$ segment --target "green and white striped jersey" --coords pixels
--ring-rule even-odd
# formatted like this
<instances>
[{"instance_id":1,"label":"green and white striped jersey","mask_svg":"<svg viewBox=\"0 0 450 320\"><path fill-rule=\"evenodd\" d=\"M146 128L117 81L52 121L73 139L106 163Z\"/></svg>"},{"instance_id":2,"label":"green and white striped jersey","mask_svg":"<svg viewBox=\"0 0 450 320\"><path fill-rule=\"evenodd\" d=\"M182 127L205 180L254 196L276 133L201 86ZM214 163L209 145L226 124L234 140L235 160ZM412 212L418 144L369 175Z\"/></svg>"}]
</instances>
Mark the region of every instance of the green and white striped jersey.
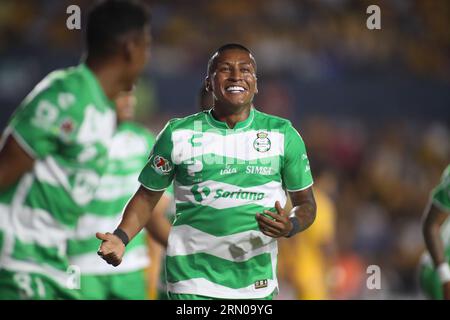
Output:
<instances>
[{"instance_id":1,"label":"green and white striped jersey","mask_svg":"<svg viewBox=\"0 0 450 320\"><path fill-rule=\"evenodd\" d=\"M145 230L138 234L129 244L122 262L117 268L100 261L97 252L101 241L95 237L95 232L109 232L117 227L122 217L123 208L139 187L138 176L148 159L149 151L153 146L155 139L153 134L143 127L132 122L125 122L120 124L113 138L109 152L109 160L106 172L101 179L93 200L87 207L87 211L79 220L74 237L69 241L68 250L71 264L78 266L81 270L82 275L96 275L131 272L146 268L150 264Z\"/></svg>"},{"instance_id":2,"label":"green and white striped jersey","mask_svg":"<svg viewBox=\"0 0 450 320\"><path fill-rule=\"evenodd\" d=\"M140 175L139 180L143 186L151 190L163 190L174 181L174 191L176 203L176 216L169 237L166 260L166 269L168 292L193 294L221 298L261 298L267 296L278 289L276 272L277 258L277 241L259 231L255 215L266 209L273 209L277 199L284 206L286 199L286 190L297 191L309 188L313 183L308 160L303 140L288 120L265 114L252 108L248 118L230 129L227 124L216 120L208 110L182 119L171 120L158 136L148 162Z\"/></svg>"},{"instance_id":3,"label":"green and white striped jersey","mask_svg":"<svg viewBox=\"0 0 450 320\"><path fill-rule=\"evenodd\" d=\"M17 141L35 160L32 170L24 175L16 184L0 194L0 267L16 272L30 272L48 276L64 288L67 284L68 277L67 240L72 234L79 217L86 211L86 207L92 199L101 177L106 169L108 145L115 130L116 118L114 104L105 95L95 76L86 65L82 64L78 66L52 72L40 82L24 100L10 121L4 134L4 138L11 134Z\"/></svg>"}]
</instances>

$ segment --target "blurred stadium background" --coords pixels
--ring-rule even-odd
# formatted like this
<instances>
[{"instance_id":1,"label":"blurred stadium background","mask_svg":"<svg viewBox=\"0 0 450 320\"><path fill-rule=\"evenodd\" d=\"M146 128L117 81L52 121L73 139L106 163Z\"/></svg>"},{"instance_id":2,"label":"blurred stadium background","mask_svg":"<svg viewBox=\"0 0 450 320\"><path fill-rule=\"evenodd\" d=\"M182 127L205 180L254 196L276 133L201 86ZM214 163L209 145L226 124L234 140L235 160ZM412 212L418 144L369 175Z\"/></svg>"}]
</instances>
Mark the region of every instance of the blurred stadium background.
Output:
<instances>
[{"instance_id":1,"label":"blurred stadium background","mask_svg":"<svg viewBox=\"0 0 450 320\"><path fill-rule=\"evenodd\" d=\"M148 1L152 10L152 60L137 89L139 119L157 133L169 118L183 116L196 112L198 93L206 72L206 64L210 54L220 45L230 42L242 43L254 51L258 66L259 93L255 104L260 110L290 119L301 133L307 145L317 189L319 210L316 228L292 241L282 243L280 250L281 299L313 298L356 299L373 299L422 298L417 281L417 265L424 247L420 221L431 188L438 182L441 172L450 161L450 2L434 0L359 1L343 0L245 0L237 1L199 0L193 1L176 0L172 1ZM0 128L3 129L11 113L34 85L51 70L77 64L82 50L82 31L66 29L66 8L73 3L80 6L84 17L91 1L61 0L0 0ZM366 29L366 8L372 4L380 5L382 30ZM368 290L366 268L373 264L381 267L382 290Z\"/></svg>"}]
</instances>

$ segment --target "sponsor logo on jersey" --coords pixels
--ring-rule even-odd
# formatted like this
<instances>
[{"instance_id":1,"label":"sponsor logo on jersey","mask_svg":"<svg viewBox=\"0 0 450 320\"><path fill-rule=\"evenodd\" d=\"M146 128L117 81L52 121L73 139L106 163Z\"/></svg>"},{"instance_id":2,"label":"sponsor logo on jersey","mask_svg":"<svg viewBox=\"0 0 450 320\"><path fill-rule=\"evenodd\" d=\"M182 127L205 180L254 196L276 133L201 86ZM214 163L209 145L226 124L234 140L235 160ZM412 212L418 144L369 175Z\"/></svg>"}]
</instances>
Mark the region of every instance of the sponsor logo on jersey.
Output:
<instances>
[{"instance_id":1,"label":"sponsor logo on jersey","mask_svg":"<svg viewBox=\"0 0 450 320\"><path fill-rule=\"evenodd\" d=\"M207 198L211 191L207 186L202 187L204 188L199 188L199 186L198 185L194 185L191 189L192 194L193 192L194 198L197 202L201 202L203 199Z\"/></svg>"},{"instance_id":2,"label":"sponsor logo on jersey","mask_svg":"<svg viewBox=\"0 0 450 320\"><path fill-rule=\"evenodd\" d=\"M237 173L237 169L229 166L228 166L224 169L220 170L220 175L224 175L233 174Z\"/></svg>"},{"instance_id":3,"label":"sponsor logo on jersey","mask_svg":"<svg viewBox=\"0 0 450 320\"><path fill-rule=\"evenodd\" d=\"M266 132L260 132L258 133L257 134L257 138L254 140L253 145L254 149L258 151L259 152L267 152L271 147L271 142L269 138L268 137L268 133Z\"/></svg>"},{"instance_id":4,"label":"sponsor logo on jersey","mask_svg":"<svg viewBox=\"0 0 450 320\"><path fill-rule=\"evenodd\" d=\"M264 199L265 193L261 192L257 192L243 191L241 188L237 191L229 191L221 189L216 189L213 199L217 199L222 198L228 199L241 200L247 200L256 201ZM194 198L197 202L201 202L207 198L211 193L211 189L206 186L201 188L197 185L195 185L189 190L193 193Z\"/></svg>"},{"instance_id":5,"label":"sponsor logo on jersey","mask_svg":"<svg viewBox=\"0 0 450 320\"><path fill-rule=\"evenodd\" d=\"M261 192L255 192L243 191L240 189L237 191L228 191L221 189L217 189L214 198L218 199L219 198L239 199L246 200L261 200L264 198L265 194Z\"/></svg>"},{"instance_id":6,"label":"sponsor logo on jersey","mask_svg":"<svg viewBox=\"0 0 450 320\"><path fill-rule=\"evenodd\" d=\"M195 133L197 134L193 134L189 140L189 142L192 146L193 147L198 147L202 145L201 141L199 141L203 136L203 134L201 133Z\"/></svg>"},{"instance_id":7,"label":"sponsor logo on jersey","mask_svg":"<svg viewBox=\"0 0 450 320\"><path fill-rule=\"evenodd\" d=\"M169 174L172 169L172 167L169 161L163 157L158 155L154 157L153 162L153 167L158 174L166 175Z\"/></svg>"},{"instance_id":8,"label":"sponsor logo on jersey","mask_svg":"<svg viewBox=\"0 0 450 320\"><path fill-rule=\"evenodd\" d=\"M270 175L274 173L273 172L272 167L260 166L256 166L250 165L246 167L246 173L249 174Z\"/></svg>"}]
</instances>

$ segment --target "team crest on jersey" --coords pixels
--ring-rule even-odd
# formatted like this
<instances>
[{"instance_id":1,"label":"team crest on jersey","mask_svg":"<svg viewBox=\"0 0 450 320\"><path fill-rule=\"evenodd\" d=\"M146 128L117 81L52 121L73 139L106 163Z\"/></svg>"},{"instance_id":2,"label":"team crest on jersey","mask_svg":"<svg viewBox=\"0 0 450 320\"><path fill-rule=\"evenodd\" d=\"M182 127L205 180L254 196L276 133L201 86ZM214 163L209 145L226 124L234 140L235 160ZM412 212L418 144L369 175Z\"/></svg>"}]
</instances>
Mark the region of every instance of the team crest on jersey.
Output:
<instances>
[{"instance_id":1,"label":"team crest on jersey","mask_svg":"<svg viewBox=\"0 0 450 320\"><path fill-rule=\"evenodd\" d=\"M167 175L172 169L172 167L169 161L163 157L161 156L155 156L153 160L153 167L158 174Z\"/></svg>"},{"instance_id":2,"label":"team crest on jersey","mask_svg":"<svg viewBox=\"0 0 450 320\"><path fill-rule=\"evenodd\" d=\"M254 141L253 143L253 147L259 152L267 152L271 147L271 142L269 138L268 137L268 133L264 132L259 132L258 134L257 132L257 137Z\"/></svg>"}]
</instances>

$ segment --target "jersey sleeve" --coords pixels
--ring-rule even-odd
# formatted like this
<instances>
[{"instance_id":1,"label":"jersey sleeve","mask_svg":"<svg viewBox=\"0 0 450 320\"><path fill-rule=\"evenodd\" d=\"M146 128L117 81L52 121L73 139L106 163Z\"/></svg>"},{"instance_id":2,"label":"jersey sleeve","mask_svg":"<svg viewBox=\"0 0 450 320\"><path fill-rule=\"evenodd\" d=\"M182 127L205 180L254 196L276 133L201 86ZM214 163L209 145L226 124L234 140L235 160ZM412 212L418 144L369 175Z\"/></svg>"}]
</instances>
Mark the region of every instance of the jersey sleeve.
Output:
<instances>
[{"instance_id":1,"label":"jersey sleeve","mask_svg":"<svg viewBox=\"0 0 450 320\"><path fill-rule=\"evenodd\" d=\"M12 117L8 125L8 133L11 133L25 151L35 158L42 158L50 154L55 153L58 147L58 143L62 116L61 111L57 104L57 99L54 90L47 89L31 97L31 94L24 100Z\"/></svg>"},{"instance_id":2,"label":"jersey sleeve","mask_svg":"<svg viewBox=\"0 0 450 320\"><path fill-rule=\"evenodd\" d=\"M439 185L434 188L431 194L433 204L434 204L442 210L446 212L450 213L450 165L449 165L444 172Z\"/></svg>"},{"instance_id":3,"label":"jersey sleeve","mask_svg":"<svg viewBox=\"0 0 450 320\"><path fill-rule=\"evenodd\" d=\"M156 141L151 151L147 163L139 175L139 182L146 188L153 191L160 191L164 190L170 186L174 177L174 166L171 155L173 148L171 126L170 128L170 121L159 134L156 139Z\"/></svg>"},{"instance_id":4,"label":"jersey sleeve","mask_svg":"<svg viewBox=\"0 0 450 320\"><path fill-rule=\"evenodd\" d=\"M308 188L313 184L313 180L308 159L305 145L303 140L295 128L289 123L285 131L284 152L284 161L282 169L282 177L283 183L287 190L291 192L296 191L300 191Z\"/></svg>"}]
</instances>

